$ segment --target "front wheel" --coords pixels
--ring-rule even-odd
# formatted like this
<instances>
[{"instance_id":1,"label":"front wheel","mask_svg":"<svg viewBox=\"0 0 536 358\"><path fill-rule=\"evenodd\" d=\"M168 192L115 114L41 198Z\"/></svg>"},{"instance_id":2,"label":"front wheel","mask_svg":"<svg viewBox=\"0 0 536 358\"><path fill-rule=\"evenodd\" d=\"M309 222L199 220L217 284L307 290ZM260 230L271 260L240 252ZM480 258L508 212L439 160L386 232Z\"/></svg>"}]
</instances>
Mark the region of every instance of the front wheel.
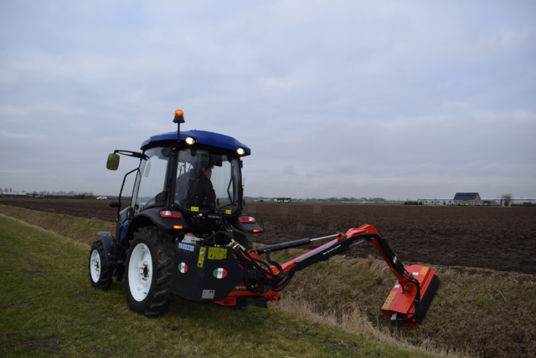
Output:
<instances>
[{"instance_id":1,"label":"front wheel","mask_svg":"<svg viewBox=\"0 0 536 358\"><path fill-rule=\"evenodd\" d=\"M108 256L105 251L104 246L101 240L96 240L92 245L90 250L88 266L89 270L89 275L90 281L93 287L101 289L108 289L111 285L112 281L113 267Z\"/></svg>"},{"instance_id":2,"label":"front wheel","mask_svg":"<svg viewBox=\"0 0 536 358\"><path fill-rule=\"evenodd\" d=\"M144 227L135 232L131 243L126 263L126 292L127 300L131 309L136 312L148 316L157 316L162 314L166 311L170 294L170 288L172 276L172 252L171 238L166 234L153 227Z\"/></svg>"}]
</instances>

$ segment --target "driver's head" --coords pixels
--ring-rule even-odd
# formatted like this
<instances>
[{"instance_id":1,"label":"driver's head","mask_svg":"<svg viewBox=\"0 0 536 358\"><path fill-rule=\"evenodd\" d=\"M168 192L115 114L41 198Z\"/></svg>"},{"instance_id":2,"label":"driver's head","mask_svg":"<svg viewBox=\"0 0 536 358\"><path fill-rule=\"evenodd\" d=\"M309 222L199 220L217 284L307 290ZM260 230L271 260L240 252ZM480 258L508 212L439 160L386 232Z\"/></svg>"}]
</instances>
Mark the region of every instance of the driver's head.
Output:
<instances>
[{"instance_id":1,"label":"driver's head","mask_svg":"<svg viewBox=\"0 0 536 358\"><path fill-rule=\"evenodd\" d=\"M211 177L212 171L212 167L208 166L210 167L205 167L201 168L202 173L208 178L210 179Z\"/></svg>"}]
</instances>

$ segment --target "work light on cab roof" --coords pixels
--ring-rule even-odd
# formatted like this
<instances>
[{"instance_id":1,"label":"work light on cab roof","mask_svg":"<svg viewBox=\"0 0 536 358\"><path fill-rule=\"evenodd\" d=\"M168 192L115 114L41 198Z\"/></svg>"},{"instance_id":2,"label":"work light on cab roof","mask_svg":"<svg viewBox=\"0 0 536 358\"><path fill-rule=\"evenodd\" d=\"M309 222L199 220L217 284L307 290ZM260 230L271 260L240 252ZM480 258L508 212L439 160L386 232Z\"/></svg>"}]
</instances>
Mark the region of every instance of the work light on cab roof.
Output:
<instances>
[{"instance_id":1,"label":"work light on cab roof","mask_svg":"<svg viewBox=\"0 0 536 358\"><path fill-rule=\"evenodd\" d=\"M224 306L256 305L266 307L267 302L279 300L279 292L286 287L296 272L316 263L345 252L351 247L367 242L376 246L397 280L381 309L384 314L395 322L410 326L421 322L439 285L438 275L430 267L416 264L405 267L373 225L362 225L340 233L313 238L307 238L254 248L246 235L259 233L263 231L254 217L243 212L244 206L242 180L243 157L251 154L250 148L235 138L223 134L200 130L181 131L181 124L185 123L183 110L176 109L173 120L177 125L176 131L155 135L144 141L140 151L116 150L108 156L107 169L116 170L119 164L119 154L139 158L139 165L125 175L119 194L119 201L109 204L117 209L117 216L115 237L109 232L99 232L100 239L92 245L89 258L90 281L95 288L108 289L113 279L120 280L125 276L127 300L132 311L149 316L160 315L166 311L171 293L193 301L214 303ZM275 251L322 242L315 248L287 262L279 263L272 260L270 254ZM136 175L129 205L121 210L122 192L128 175Z\"/></svg>"},{"instance_id":2,"label":"work light on cab roof","mask_svg":"<svg viewBox=\"0 0 536 358\"><path fill-rule=\"evenodd\" d=\"M186 138L185 140L186 144L190 145L190 146L195 144L196 141L194 137L189 137L191 136L187 137Z\"/></svg>"}]
</instances>

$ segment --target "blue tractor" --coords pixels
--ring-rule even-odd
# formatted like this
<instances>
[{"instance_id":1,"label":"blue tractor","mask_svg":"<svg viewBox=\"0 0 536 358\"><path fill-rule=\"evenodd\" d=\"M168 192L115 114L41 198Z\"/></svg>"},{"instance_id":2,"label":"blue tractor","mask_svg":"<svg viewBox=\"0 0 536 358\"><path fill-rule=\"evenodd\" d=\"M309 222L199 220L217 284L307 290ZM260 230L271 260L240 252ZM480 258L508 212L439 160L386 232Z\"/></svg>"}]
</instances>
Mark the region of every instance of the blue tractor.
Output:
<instances>
[{"instance_id":1,"label":"blue tractor","mask_svg":"<svg viewBox=\"0 0 536 358\"><path fill-rule=\"evenodd\" d=\"M368 241L376 246L398 279L381 310L392 319L411 326L422 319L439 284L438 275L427 266L413 265L405 268L373 226L365 225L340 233L314 238L308 238L261 247L253 248L247 235L263 232L253 216L243 215L242 158L251 154L249 147L232 137L212 132L196 130L181 131L180 126L184 121L183 111L176 110L173 122L177 124L177 131L153 136L141 144L141 151L116 150L108 156L107 169L118 170L120 155L139 158L139 165L124 176L118 200L109 204L118 210L115 235L109 232L99 232L99 239L92 244L89 255L89 275L91 284L98 289L110 289L112 281L125 279L126 297L131 310L147 316L161 315L166 311L171 293L197 302L211 302L224 306L256 305L266 307L268 301L277 301L281 290L287 285L295 272L345 251L352 246ZM287 262L279 263L271 260L270 252L322 241L327 242ZM131 175L136 176L129 205L122 205L122 195L126 179Z\"/></svg>"}]
</instances>

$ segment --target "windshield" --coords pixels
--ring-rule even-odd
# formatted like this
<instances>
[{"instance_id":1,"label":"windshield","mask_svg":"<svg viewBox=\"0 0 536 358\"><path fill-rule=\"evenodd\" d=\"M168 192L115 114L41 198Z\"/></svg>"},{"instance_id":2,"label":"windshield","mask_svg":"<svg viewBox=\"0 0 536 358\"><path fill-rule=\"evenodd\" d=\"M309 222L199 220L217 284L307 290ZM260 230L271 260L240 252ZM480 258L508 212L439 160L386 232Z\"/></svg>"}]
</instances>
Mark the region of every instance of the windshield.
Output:
<instances>
[{"instance_id":1,"label":"windshield","mask_svg":"<svg viewBox=\"0 0 536 358\"><path fill-rule=\"evenodd\" d=\"M232 214L238 207L238 198L240 175L239 160L228 156L224 154L213 154L206 150L200 149L193 150L189 149L184 149L179 152L179 159L177 173L175 195L175 203L184 208L193 211L207 210L227 214Z\"/></svg>"},{"instance_id":2,"label":"windshield","mask_svg":"<svg viewBox=\"0 0 536 358\"><path fill-rule=\"evenodd\" d=\"M168 166L168 159L171 153L168 148L159 147L150 149L144 153L145 156L140 165L138 179L138 188L136 197L134 199L136 209L143 210L153 206L160 206L165 205L166 199L165 179Z\"/></svg>"}]
</instances>

